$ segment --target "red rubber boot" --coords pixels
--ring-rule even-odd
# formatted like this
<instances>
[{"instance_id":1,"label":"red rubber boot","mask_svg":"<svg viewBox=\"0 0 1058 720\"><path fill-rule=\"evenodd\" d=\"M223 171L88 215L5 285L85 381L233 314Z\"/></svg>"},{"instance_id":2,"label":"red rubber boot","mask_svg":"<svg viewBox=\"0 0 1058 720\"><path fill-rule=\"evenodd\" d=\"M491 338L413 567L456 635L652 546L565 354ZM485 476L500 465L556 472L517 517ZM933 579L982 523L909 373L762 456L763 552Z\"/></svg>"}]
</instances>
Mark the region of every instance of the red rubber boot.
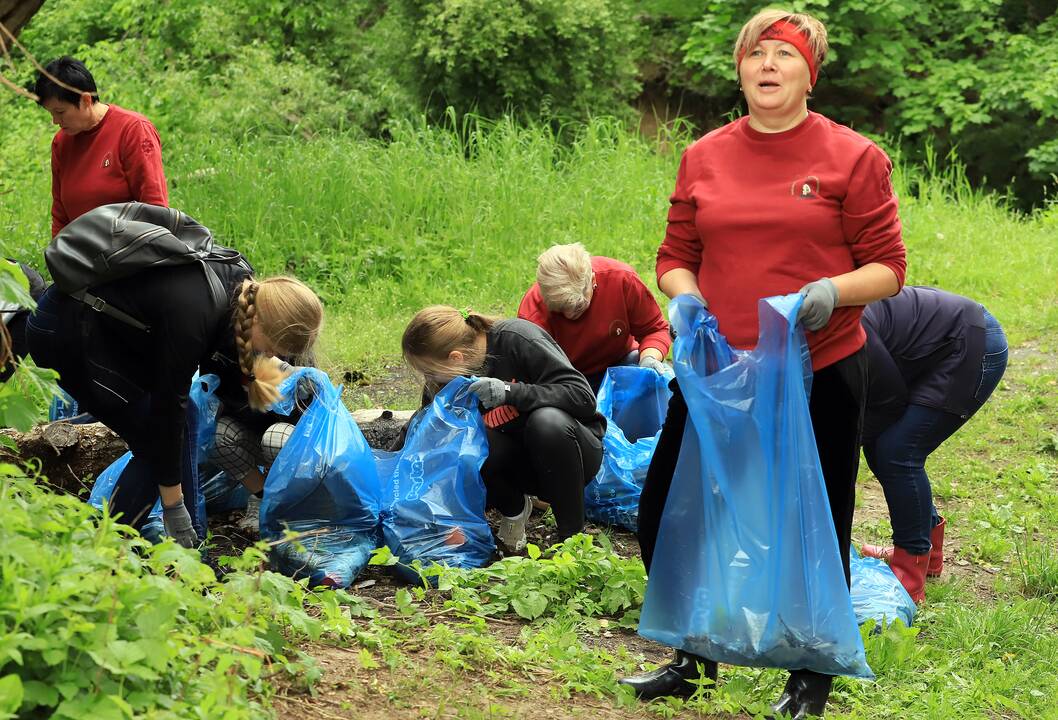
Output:
<instances>
[{"instance_id":1,"label":"red rubber boot","mask_svg":"<svg viewBox=\"0 0 1058 720\"><path fill-rule=\"evenodd\" d=\"M896 546L893 551L890 563L890 568L907 591L916 605L924 600L924 591L927 568L930 560L930 554L913 555Z\"/></svg>"},{"instance_id":2,"label":"red rubber boot","mask_svg":"<svg viewBox=\"0 0 1058 720\"><path fill-rule=\"evenodd\" d=\"M927 577L936 577L940 576L943 570L944 560L943 547L946 518L941 518L940 523L933 528L931 534L931 549L929 555L929 561L926 573Z\"/></svg>"}]
</instances>

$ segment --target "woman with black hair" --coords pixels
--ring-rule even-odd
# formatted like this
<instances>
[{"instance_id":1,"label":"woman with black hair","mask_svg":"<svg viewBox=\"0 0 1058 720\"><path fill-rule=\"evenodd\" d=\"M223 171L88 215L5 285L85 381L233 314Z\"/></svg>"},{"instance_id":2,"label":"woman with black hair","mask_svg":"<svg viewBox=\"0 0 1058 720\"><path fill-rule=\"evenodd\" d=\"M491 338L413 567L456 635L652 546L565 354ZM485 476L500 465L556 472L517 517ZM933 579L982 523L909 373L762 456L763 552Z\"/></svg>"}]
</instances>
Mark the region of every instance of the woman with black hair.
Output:
<instances>
[{"instance_id":1,"label":"woman with black hair","mask_svg":"<svg viewBox=\"0 0 1058 720\"><path fill-rule=\"evenodd\" d=\"M94 78L81 61L65 56L49 63L38 77L32 89L38 97L38 103L51 113L53 122L61 128L52 141L52 236L57 235L71 220L99 206L133 200L168 207L167 185L163 167L160 136L152 123L143 115L100 101Z\"/></svg>"}]
</instances>

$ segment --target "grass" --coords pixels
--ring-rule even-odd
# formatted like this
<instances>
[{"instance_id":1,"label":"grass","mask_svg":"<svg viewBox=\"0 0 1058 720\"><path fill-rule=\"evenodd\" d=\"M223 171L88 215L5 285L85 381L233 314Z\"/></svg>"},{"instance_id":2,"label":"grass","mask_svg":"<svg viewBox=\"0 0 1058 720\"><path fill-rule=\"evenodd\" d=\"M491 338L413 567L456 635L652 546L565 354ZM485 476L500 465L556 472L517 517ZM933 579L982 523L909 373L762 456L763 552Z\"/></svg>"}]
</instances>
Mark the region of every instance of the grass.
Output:
<instances>
[{"instance_id":1,"label":"grass","mask_svg":"<svg viewBox=\"0 0 1058 720\"><path fill-rule=\"evenodd\" d=\"M237 145L208 141L165 146L173 203L210 226L223 241L242 248L262 273L293 271L316 287L327 300L326 366L337 379L346 371L364 372L370 385L350 393L353 404L371 404L383 384L395 384L394 404L412 407L415 383L398 376L400 332L411 314L426 303L443 302L511 316L532 278L536 254L552 243L579 240L592 251L630 262L653 287L653 257L663 231L682 138L666 138L660 149L602 120L581 129L565 128L560 143L551 130L480 123L445 129L408 125L394 129L392 142L258 138ZM1058 223L1054 207L1028 217L1011 212L1000 198L974 191L954 164L923 169L900 167L895 178L909 253L909 283L936 285L974 297L1001 320L1012 344L1011 365L991 402L933 456L929 466L940 510L948 519L946 576L930 584L914 630L891 629L867 639L868 658L878 675L877 683L838 680L828 718L1058 718L1058 570L1053 549L1058 545L1058 363L1053 352L1058 343L1058 256L1053 239ZM333 663L317 699L290 692L279 704L283 718L361 708L363 717L747 717L780 691L782 672L724 667L717 697L637 705L617 690L616 677L665 655L620 627L621 613L547 611L529 622L510 610L472 610L475 596L486 606L527 576L519 567L465 583L457 613L451 593L379 593L380 615L361 619L353 654ZM47 134L42 131L38 162L12 169L0 157L0 174L18 178L19 192L0 196L0 234L7 254L31 256L46 242L48 209ZM889 528L875 480L863 469L855 539L885 541ZM596 582L600 560L574 554L553 595L568 599Z\"/></svg>"}]
</instances>

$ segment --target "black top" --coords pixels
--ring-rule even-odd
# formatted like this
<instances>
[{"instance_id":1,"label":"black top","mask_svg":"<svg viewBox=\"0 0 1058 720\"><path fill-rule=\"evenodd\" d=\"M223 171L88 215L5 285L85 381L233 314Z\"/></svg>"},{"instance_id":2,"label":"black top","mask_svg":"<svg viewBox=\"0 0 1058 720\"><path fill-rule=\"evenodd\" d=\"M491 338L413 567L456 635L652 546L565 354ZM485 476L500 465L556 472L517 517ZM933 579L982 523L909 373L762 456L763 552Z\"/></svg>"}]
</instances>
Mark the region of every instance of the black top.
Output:
<instances>
[{"instance_id":1,"label":"black top","mask_svg":"<svg viewBox=\"0 0 1058 720\"><path fill-rule=\"evenodd\" d=\"M908 403L941 409L967 418L978 407L974 394L984 352L984 308L973 300L934 288L906 286L897 295L870 304L866 307L861 320L866 332L869 369L869 388L864 430L864 442L875 438L902 415Z\"/></svg>"},{"instance_id":2,"label":"black top","mask_svg":"<svg viewBox=\"0 0 1058 720\"><path fill-rule=\"evenodd\" d=\"M97 324L90 343L89 358L125 375L133 383L149 392L149 404L146 422L150 432L157 440L157 457L163 477L159 479L159 485L179 484L180 452L190 383L196 369L220 376L221 402L246 403L235 347L232 323L233 299L248 270L234 265L211 263L226 290L227 302L214 301L201 265L193 264L149 270L95 289L96 295L150 326L152 332L146 333L103 314L96 314Z\"/></svg>"},{"instance_id":3,"label":"black top","mask_svg":"<svg viewBox=\"0 0 1058 720\"><path fill-rule=\"evenodd\" d=\"M604 436L607 420L596 410L596 398L584 375L574 368L556 341L536 324L522 319L499 320L487 333L487 361L481 375L499 379L509 383L506 402L512 405L524 416L540 407L552 407L561 409L580 422L599 438ZM512 422L496 428L502 431L519 430L522 423Z\"/></svg>"}]
</instances>

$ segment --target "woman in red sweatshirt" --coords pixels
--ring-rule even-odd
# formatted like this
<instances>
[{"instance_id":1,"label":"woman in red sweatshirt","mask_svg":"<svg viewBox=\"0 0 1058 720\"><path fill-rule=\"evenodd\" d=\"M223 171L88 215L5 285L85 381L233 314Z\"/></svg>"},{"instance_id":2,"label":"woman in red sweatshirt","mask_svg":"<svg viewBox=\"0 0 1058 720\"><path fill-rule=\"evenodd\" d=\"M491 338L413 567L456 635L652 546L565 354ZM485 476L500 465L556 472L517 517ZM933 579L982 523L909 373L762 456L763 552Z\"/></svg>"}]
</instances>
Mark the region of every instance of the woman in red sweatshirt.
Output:
<instances>
[{"instance_id":1,"label":"woman in red sweatshirt","mask_svg":"<svg viewBox=\"0 0 1058 720\"><path fill-rule=\"evenodd\" d=\"M617 365L637 364L663 373L662 361L668 352L671 342L668 325L654 297L632 267L614 259L590 255L581 243L553 246L539 256L536 282L524 296L519 306L518 317L535 323L554 338L575 368L585 375L593 391L597 392L607 368Z\"/></svg>"},{"instance_id":2,"label":"woman in red sweatshirt","mask_svg":"<svg viewBox=\"0 0 1058 720\"><path fill-rule=\"evenodd\" d=\"M34 88L39 104L49 111L55 124L61 128L52 141L52 236L57 235L69 222L88 211L104 205L135 200L148 204L168 206L167 185L162 162L161 143L156 129L146 117L115 105L100 103L95 80L82 62L70 57L63 57L48 64L37 78Z\"/></svg>"},{"instance_id":3,"label":"woman in red sweatshirt","mask_svg":"<svg viewBox=\"0 0 1058 720\"><path fill-rule=\"evenodd\" d=\"M806 108L827 50L826 28L812 16L768 9L754 16L742 29L735 43L734 62L749 114L715 130L691 145L682 156L656 269L660 289L670 297L689 293L706 302L732 346L751 349L758 340L757 302L760 298L799 291L805 298L799 319L805 328L814 371L810 410L839 547L849 548L866 392L865 334L859 323L864 304L895 294L903 285L906 263L896 199L890 180L892 165L884 152L868 139ZM638 535L648 571L687 416L686 404L674 383L674 393L640 501ZM700 670L715 682L717 663L679 650L674 662L652 673L624 680L643 698L693 693ZM798 718L822 714L830 690L832 677L794 668L773 712ZM841 558L849 579L848 553Z\"/></svg>"}]
</instances>

